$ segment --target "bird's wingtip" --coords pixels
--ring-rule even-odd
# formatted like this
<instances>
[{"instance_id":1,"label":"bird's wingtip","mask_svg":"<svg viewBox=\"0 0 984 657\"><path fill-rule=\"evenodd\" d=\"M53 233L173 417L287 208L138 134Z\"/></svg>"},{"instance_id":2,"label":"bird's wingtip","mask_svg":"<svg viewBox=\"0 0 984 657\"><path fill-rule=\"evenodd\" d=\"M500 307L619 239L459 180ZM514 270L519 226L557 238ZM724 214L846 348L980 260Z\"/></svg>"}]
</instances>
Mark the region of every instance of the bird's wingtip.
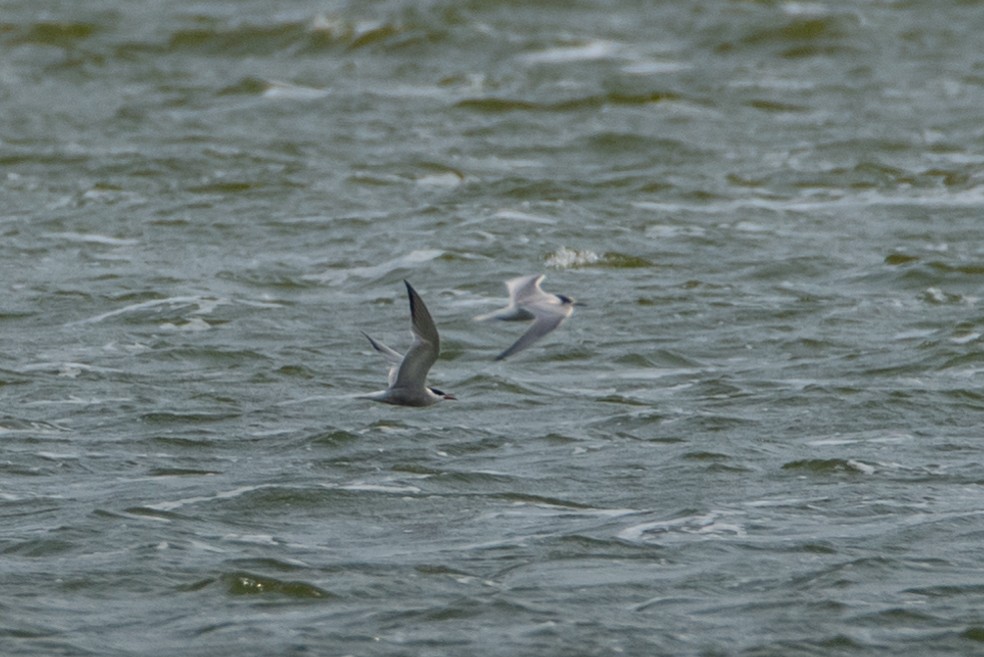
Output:
<instances>
[{"instance_id":1,"label":"bird's wingtip","mask_svg":"<svg viewBox=\"0 0 984 657\"><path fill-rule=\"evenodd\" d=\"M419 298L419 295L413 286L404 278L404 283L406 287L408 298L410 302L412 309L414 306L414 298L417 297Z\"/></svg>"}]
</instances>

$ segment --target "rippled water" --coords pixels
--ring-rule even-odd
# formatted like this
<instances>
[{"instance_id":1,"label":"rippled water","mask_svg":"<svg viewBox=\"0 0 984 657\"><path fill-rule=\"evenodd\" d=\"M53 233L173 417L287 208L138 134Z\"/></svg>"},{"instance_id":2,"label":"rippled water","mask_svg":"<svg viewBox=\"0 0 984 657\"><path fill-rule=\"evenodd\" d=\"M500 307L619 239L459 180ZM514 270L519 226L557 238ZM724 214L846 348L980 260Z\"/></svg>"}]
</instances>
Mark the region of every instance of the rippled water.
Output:
<instances>
[{"instance_id":1,"label":"rippled water","mask_svg":"<svg viewBox=\"0 0 984 657\"><path fill-rule=\"evenodd\" d=\"M798 655L971 654L984 642L982 370L984 19L975 2L427 2L25 2L6 2L0 21L0 516L0 642L8 655ZM386 371L360 330L403 350L409 342L404 277L422 294L441 330L444 350L429 379L460 398L426 409L393 408L354 398L384 386ZM561 329L506 363L491 361L523 328L473 323L471 317L500 305L507 277L545 271L545 288L586 302Z\"/></svg>"}]
</instances>

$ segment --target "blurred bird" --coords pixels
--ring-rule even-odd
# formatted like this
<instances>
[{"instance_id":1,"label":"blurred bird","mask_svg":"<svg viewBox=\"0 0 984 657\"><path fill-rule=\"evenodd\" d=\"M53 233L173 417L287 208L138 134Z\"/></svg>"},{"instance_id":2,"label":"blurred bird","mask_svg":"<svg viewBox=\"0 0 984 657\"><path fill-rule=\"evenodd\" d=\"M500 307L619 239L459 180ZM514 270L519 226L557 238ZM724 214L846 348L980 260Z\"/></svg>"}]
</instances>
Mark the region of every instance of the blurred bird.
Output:
<instances>
[{"instance_id":1,"label":"blurred bird","mask_svg":"<svg viewBox=\"0 0 984 657\"><path fill-rule=\"evenodd\" d=\"M568 296L545 293L539 286L544 277L543 273L509 279L505 284L508 290L510 298L507 307L475 317L476 321L496 320L509 321L526 321L533 320L533 324L517 341L495 358L497 362L527 348L536 341L555 329L572 314L574 305L581 305Z\"/></svg>"}]
</instances>

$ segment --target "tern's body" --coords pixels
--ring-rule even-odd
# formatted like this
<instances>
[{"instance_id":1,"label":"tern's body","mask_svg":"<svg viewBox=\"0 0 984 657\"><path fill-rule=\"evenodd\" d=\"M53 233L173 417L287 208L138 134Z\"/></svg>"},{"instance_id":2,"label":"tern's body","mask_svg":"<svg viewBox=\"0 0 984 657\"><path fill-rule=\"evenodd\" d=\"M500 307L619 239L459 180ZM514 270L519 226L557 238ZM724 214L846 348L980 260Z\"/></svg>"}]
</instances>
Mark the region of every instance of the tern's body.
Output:
<instances>
[{"instance_id":1,"label":"tern's body","mask_svg":"<svg viewBox=\"0 0 984 657\"><path fill-rule=\"evenodd\" d=\"M392 364L389 374L388 389L362 396L362 398L397 405L422 407L431 405L443 399L455 399L454 396L426 386L426 376L439 354L439 337L435 324L422 300L410 284L405 281L409 300L411 319L411 329L414 339L406 354L402 355L364 333L374 349L380 353Z\"/></svg>"},{"instance_id":2,"label":"tern's body","mask_svg":"<svg viewBox=\"0 0 984 657\"><path fill-rule=\"evenodd\" d=\"M507 349L498 355L495 360L502 360L528 347L534 342L555 329L572 314L575 303L570 297L542 292L540 284L545 275L535 274L507 280L506 284L510 297L508 305L502 309L476 317L476 320L528 321L533 319L533 324L520 338Z\"/></svg>"}]
</instances>

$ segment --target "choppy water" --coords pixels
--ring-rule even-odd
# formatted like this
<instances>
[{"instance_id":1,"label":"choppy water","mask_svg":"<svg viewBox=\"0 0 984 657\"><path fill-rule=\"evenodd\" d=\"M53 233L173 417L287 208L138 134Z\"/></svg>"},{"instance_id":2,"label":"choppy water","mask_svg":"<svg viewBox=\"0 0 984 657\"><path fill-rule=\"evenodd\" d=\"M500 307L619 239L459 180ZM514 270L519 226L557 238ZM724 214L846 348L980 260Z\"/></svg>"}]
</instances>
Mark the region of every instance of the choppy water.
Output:
<instances>
[{"instance_id":1,"label":"choppy water","mask_svg":"<svg viewBox=\"0 0 984 657\"><path fill-rule=\"evenodd\" d=\"M5 655L967 655L984 642L984 461L981 456L984 153L984 16L975 2L396 2L19 1L5 2L0 20L0 649ZM417 287L438 323L445 347L430 380L460 398L425 410L387 407L352 397L382 387L386 371L359 330L404 349L409 340L403 277ZM504 278L545 271L545 288L587 302L563 328L507 363L490 362L522 328L474 324L470 318L502 301Z\"/></svg>"}]
</instances>

